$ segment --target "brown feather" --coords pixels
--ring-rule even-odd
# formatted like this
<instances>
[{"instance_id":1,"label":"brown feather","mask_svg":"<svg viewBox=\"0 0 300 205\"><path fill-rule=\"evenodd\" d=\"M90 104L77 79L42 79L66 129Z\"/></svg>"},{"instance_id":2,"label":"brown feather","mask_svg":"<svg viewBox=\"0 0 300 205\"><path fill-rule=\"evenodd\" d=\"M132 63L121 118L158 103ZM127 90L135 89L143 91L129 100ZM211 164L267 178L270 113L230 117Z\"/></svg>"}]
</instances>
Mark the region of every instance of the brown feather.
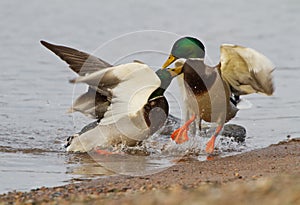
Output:
<instances>
[{"instance_id":1,"label":"brown feather","mask_svg":"<svg viewBox=\"0 0 300 205\"><path fill-rule=\"evenodd\" d=\"M94 56L78 50L64 46L51 44L45 41L40 41L42 42L40 43L53 52L63 60L67 63L68 63L70 68L75 72L80 75L85 75L85 74L94 72L100 70L104 68L111 67L112 65Z\"/></svg>"},{"instance_id":2,"label":"brown feather","mask_svg":"<svg viewBox=\"0 0 300 205\"><path fill-rule=\"evenodd\" d=\"M197 59L187 59L185 64L183 68L184 80L186 84L195 96L198 106L198 112L192 111L192 113L199 113L200 118L207 122L218 122L219 124L223 124L233 118L236 114L238 110L229 100L231 95L229 88L222 78L220 74L219 65L215 67L210 67L204 64L203 60Z\"/></svg>"}]
</instances>

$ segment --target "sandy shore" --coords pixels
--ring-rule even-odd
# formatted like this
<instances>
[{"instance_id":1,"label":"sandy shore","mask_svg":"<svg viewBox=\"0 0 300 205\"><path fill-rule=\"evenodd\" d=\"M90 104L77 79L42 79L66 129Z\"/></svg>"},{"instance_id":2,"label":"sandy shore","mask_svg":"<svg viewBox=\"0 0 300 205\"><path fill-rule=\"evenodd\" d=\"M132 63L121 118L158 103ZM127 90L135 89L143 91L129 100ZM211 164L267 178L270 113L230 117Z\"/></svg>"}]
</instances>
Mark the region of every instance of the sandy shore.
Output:
<instances>
[{"instance_id":1,"label":"sandy shore","mask_svg":"<svg viewBox=\"0 0 300 205\"><path fill-rule=\"evenodd\" d=\"M300 204L300 139L292 139L287 142L283 142L261 149L233 156L222 158L202 162L190 159L181 160L177 165L173 166L168 169L156 174L142 177L118 176L94 180L90 182L77 183L53 188L47 188L43 187L29 192L11 192L0 195L0 204L109 204L189 204L196 202L195 204L229 204Z\"/></svg>"}]
</instances>

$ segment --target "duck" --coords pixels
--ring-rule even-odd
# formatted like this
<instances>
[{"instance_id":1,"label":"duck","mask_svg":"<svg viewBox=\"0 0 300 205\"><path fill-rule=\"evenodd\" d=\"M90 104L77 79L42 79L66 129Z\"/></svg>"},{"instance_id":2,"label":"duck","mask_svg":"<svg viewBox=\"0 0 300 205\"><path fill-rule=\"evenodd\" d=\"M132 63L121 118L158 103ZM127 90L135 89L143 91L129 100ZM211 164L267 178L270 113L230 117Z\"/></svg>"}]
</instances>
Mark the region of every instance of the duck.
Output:
<instances>
[{"instance_id":1,"label":"duck","mask_svg":"<svg viewBox=\"0 0 300 205\"><path fill-rule=\"evenodd\" d=\"M56 45L42 40L41 44L47 48L67 63L72 70L79 75L74 79L70 80L71 83L84 83L88 85L88 90L77 98L69 110L69 112L80 112L89 117L97 120L91 126L87 126L80 132L69 137L65 144L67 152L88 152L97 149L106 149L108 146L122 144L130 146L134 146L146 139L162 127L166 120L169 113L169 106L167 100L163 94L179 71L168 69L165 70L159 69L155 72L147 65L141 62L132 62L114 66L101 59L87 53L68 47L60 45Z\"/></svg>"},{"instance_id":2,"label":"duck","mask_svg":"<svg viewBox=\"0 0 300 205\"><path fill-rule=\"evenodd\" d=\"M272 73L275 68L274 64L265 56L254 49L232 44L222 44L220 47L220 61L217 65L213 66L206 65L204 61L205 57L205 47L201 41L196 38L187 36L179 39L174 43L169 56L165 63L163 64L162 69L165 69L175 61L177 68L178 75L181 76L181 85L184 89L183 95L188 117L189 118L183 126L173 132L171 137L176 143L181 144L188 140L187 132L190 125L194 122L196 118L199 119L199 128L201 131L201 120L211 123L212 122L217 124L215 131L206 145L205 151L209 154L213 154L215 149L215 142L225 123L234 118L239 110L240 96L255 93L264 94L268 96L272 95L274 91L274 87Z\"/></svg>"}]
</instances>

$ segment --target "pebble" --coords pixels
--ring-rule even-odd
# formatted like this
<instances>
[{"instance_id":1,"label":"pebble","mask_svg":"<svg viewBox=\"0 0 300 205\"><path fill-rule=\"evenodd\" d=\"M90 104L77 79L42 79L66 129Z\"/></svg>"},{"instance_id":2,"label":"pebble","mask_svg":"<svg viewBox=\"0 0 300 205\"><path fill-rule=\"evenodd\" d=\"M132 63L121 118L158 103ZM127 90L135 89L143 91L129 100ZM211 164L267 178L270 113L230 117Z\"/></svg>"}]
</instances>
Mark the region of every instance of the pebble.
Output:
<instances>
[{"instance_id":1,"label":"pebble","mask_svg":"<svg viewBox=\"0 0 300 205\"><path fill-rule=\"evenodd\" d=\"M246 135L246 129L243 127L239 125L235 124L226 124L224 127L222 132L221 135L223 135L227 137L231 137L234 138L235 141L241 143L245 141Z\"/></svg>"}]
</instances>

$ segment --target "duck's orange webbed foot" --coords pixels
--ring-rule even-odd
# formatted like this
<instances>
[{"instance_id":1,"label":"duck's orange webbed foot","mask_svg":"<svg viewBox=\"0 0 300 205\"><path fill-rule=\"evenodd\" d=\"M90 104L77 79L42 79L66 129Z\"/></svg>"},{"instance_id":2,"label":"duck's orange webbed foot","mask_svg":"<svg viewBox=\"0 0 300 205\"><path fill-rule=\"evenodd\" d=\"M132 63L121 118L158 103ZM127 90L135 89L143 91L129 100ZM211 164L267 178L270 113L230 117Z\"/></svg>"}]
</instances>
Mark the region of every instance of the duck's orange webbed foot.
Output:
<instances>
[{"instance_id":1,"label":"duck's orange webbed foot","mask_svg":"<svg viewBox=\"0 0 300 205\"><path fill-rule=\"evenodd\" d=\"M113 152L106 150L100 149L99 147L95 147L94 150L94 152L100 155L110 155L119 154L117 152Z\"/></svg>"},{"instance_id":2,"label":"duck's orange webbed foot","mask_svg":"<svg viewBox=\"0 0 300 205\"><path fill-rule=\"evenodd\" d=\"M223 126L218 126L216 129L216 130L214 134L207 143L206 146L206 153L211 154L214 152L215 145L215 141L218 135L222 129Z\"/></svg>"},{"instance_id":3,"label":"duck's orange webbed foot","mask_svg":"<svg viewBox=\"0 0 300 205\"><path fill-rule=\"evenodd\" d=\"M177 144L181 144L187 141L188 141L189 137L188 139L188 135L187 133L189 129L189 125L196 119L196 117L194 114L184 125L176 130L172 133L171 137Z\"/></svg>"},{"instance_id":4,"label":"duck's orange webbed foot","mask_svg":"<svg viewBox=\"0 0 300 205\"><path fill-rule=\"evenodd\" d=\"M214 134L207 143L206 146L206 151L205 149L206 153L211 154L214 152L214 149L216 137Z\"/></svg>"}]
</instances>

